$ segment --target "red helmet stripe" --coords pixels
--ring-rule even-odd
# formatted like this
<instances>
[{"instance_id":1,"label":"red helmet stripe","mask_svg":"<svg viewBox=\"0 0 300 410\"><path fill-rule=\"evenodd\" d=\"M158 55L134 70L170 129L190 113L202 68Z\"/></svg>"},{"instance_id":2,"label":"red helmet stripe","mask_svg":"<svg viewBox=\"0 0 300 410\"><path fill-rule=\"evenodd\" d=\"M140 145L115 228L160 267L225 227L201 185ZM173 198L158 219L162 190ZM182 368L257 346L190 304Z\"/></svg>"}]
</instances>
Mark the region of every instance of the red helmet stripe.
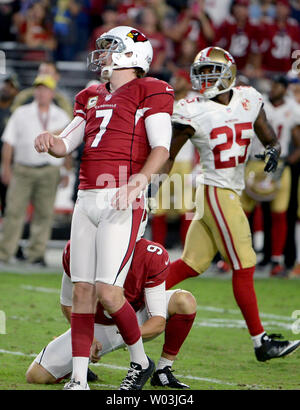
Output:
<instances>
[{"instance_id":1,"label":"red helmet stripe","mask_svg":"<svg viewBox=\"0 0 300 410\"><path fill-rule=\"evenodd\" d=\"M207 56L208 58L210 54L214 47L210 47L208 51L207 52Z\"/></svg>"}]
</instances>

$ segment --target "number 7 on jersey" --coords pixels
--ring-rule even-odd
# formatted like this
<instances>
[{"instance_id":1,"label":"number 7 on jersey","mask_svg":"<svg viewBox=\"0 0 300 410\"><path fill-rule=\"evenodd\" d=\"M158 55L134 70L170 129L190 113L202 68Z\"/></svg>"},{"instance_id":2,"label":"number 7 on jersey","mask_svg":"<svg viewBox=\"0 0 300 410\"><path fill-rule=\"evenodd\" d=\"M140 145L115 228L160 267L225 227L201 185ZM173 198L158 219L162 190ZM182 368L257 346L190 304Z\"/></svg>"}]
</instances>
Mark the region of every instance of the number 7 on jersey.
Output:
<instances>
[{"instance_id":1,"label":"number 7 on jersey","mask_svg":"<svg viewBox=\"0 0 300 410\"><path fill-rule=\"evenodd\" d=\"M99 144L103 136L106 131L106 128L109 123L113 113L113 109L107 109L103 110L96 110L96 118L103 118L103 119L100 125L100 130L96 135L91 145L92 148L96 148Z\"/></svg>"}]
</instances>

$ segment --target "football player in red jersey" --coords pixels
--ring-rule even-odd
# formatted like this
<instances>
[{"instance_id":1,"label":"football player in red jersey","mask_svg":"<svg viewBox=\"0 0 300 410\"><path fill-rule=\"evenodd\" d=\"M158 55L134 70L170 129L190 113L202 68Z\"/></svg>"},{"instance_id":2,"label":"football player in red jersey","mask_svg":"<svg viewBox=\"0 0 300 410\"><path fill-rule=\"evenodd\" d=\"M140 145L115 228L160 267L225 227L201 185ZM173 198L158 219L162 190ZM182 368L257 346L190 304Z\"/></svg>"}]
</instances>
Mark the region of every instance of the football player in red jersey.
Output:
<instances>
[{"instance_id":1,"label":"football player in red jersey","mask_svg":"<svg viewBox=\"0 0 300 410\"><path fill-rule=\"evenodd\" d=\"M232 4L232 13L222 24L217 30L215 44L229 51L232 56L234 57L238 70L244 72L245 74L253 76L259 68L259 48L262 41L261 34L261 29L257 21L249 18L249 0L235 0Z\"/></svg>"},{"instance_id":2,"label":"football player in red jersey","mask_svg":"<svg viewBox=\"0 0 300 410\"><path fill-rule=\"evenodd\" d=\"M168 158L171 135L171 116L173 109L173 89L165 82L149 77L143 77L150 67L153 53L151 44L144 34L131 27L119 26L105 33L96 41L97 49L88 56L89 69L99 72L104 84L88 87L75 96L74 118L70 125L58 137L47 132L38 136L35 141L36 150L60 157L70 153L84 141L84 150L81 162L79 192L73 215L71 234L71 269L74 285L71 326L72 330L73 364L72 382L65 389L88 388L86 377L90 347L92 342L96 297L100 300L105 309L112 317L128 347L131 363L139 370L127 385L128 389L140 389L153 372L154 364L145 354L139 328L134 311L124 296L123 287L130 264L140 223L144 214L144 192L152 174L156 174Z\"/></svg>"},{"instance_id":3,"label":"football player in red jersey","mask_svg":"<svg viewBox=\"0 0 300 410\"><path fill-rule=\"evenodd\" d=\"M266 18L265 17L262 28L262 37L263 41L261 47L261 52L260 56L262 60L262 68L271 74L275 72L287 73L290 70L295 58L298 58L294 54L300 47L300 27L298 21L290 17L291 9L290 2L287 0L278 0L276 3L276 19Z\"/></svg>"},{"instance_id":4,"label":"football player in red jersey","mask_svg":"<svg viewBox=\"0 0 300 410\"><path fill-rule=\"evenodd\" d=\"M156 370L151 380L151 385L183 389L190 387L179 381L173 374L171 370L174 361L192 326L196 313L196 301L191 293L180 289L165 291L165 280L169 271L170 260L167 252L161 245L141 238L136 245L133 259L124 286L125 295L135 311L139 322L143 338L149 340L164 332L165 338L161 357L157 365ZM72 371L71 330L69 330L49 343L34 360L27 371L26 378L29 383L55 383ZM98 301L94 329L94 339L90 355L90 360L95 363L103 356L108 353L124 346L124 342L112 320L103 309L102 305ZM63 251L63 263L64 271L60 298L62 311L70 323L71 318L72 292L73 286L70 277L70 240Z\"/></svg>"}]
</instances>

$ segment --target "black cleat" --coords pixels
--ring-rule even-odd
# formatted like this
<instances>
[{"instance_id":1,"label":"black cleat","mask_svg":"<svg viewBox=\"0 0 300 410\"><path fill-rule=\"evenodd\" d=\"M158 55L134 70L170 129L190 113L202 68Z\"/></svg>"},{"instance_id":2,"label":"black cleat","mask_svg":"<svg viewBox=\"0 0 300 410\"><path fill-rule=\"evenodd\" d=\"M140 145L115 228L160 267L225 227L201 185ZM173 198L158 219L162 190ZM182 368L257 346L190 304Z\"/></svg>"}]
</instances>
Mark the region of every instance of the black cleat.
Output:
<instances>
[{"instance_id":1,"label":"black cleat","mask_svg":"<svg viewBox=\"0 0 300 410\"><path fill-rule=\"evenodd\" d=\"M87 381L89 382L93 382L98 380L98 376L90 369L88 367L87 376Z\"/></svg>"},{"instance_id":2,"label":"black cleat","mask_svg":"<svg viewBox=\"0 0 300 410\"><path fill-rule=\"evenodd\" d=\"M278 358L287 356L293 352L300 347L300 340L292 341L277 341L273 339L281 339L283 336L280 334L275 334L267 335L265 332L261 339L262 343L261 347L255 348L255 353L257 360L263 362L274 358Z\"/></svg>"},{"instance_id":3,"label":"black cleat","mask_svg":"<svg viewBox=\"0 0 300 410\"><path fill-rule=\"evenodd\" d=\"M44 258L42 257L40 258L38 258L30 262L32 265L36 267L46 268L49 266L46 263Z\"/></svg>"},{"instance_id":4,"label":"black cleat","mask_svg":"<svg viewBox=\"0 0 300 410\"><path fill-rule=\"evenodd\" d=\"M154 386L158 386L174 388L181 389L190 389L190 386L187 385L181 382L172 374L173 372L169 366L167 366L162 369L158 370L157 369L154 373L151 380L151 385Z\"/></svg>"},{"instance_id":5,"label":"black cleat","mask_svg":"<svg viewBox=\"0 0 300 410\"><path fill-rule=\"evenodd\" d=\"M132 362L130 363L130 367L128 371L127 375L123 380L120 386L119 390L142 390L142 389L144 385L151 376L155 369L155 366L153 361L148 357L149 363L149 364L148 368L143 370L140 364Z\"/></svg>"}]
</instances>

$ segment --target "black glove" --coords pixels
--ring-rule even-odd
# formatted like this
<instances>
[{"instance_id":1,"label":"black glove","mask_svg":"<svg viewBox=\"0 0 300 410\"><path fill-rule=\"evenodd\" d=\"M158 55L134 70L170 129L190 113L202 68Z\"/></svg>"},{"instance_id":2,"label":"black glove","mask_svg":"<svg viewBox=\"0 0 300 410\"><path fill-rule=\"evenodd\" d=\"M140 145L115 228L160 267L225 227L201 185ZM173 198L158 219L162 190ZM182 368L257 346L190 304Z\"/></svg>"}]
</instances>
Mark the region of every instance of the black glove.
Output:
<instances>
[{"instance_id":1,"label":"black glove","mask_svg":"<svg viewBox=\"0 0 300 410\"><path fill-rule=\"evenodd\" d=\"M279 153L276 148L272 147L267 147L264 153L265 154L261 154L255 155L256 158L261 159L265 161L266 165L264 169L265 172L274 172L277 168L279 156Z\"/></svg>"}]
</instances>

